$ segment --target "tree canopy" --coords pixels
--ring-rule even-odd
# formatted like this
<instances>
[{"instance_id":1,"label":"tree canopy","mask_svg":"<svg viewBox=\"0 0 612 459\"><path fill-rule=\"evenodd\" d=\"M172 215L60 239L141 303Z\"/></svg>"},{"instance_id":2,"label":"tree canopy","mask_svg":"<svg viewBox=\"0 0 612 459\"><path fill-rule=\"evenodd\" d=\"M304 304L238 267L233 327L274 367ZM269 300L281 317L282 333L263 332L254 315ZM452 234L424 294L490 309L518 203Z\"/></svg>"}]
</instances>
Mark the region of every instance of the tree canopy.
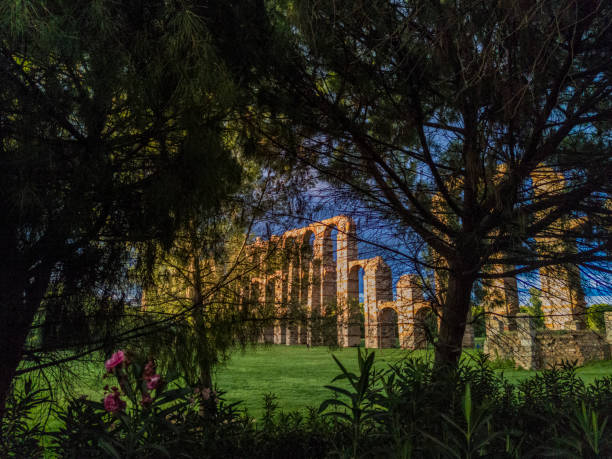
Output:
<instances>
[{"instance_id":1,"label":"tree canopy","mask_svg":"<svg viewBox=\"0 0 612 459\"><path fill-rule=\"evenodd\" d=\"M501 278L561 264L605 270L610 257L610 182L612 159L610 154L612 6L606 1L577 2L568 0L527 2L433 1L382 1L352 2L296 1L284 12L269 11L272 35L263 67L259 117L253 117L253 128L266 134L270 148L283 157L309 167L351 199L361 200L391 224L403 228L436 254L434 268L447 273L445 296L440 298L442 318L436 360L440 365L458 362L472 287L478 279ZM418 250L414 262L432 265Z\"/></svg>"},{"instance_id":2,"label":"tree canopy","mask_svg":"<svg viewBox=\"0 0 612 459\"><path fill-rule=\"evenodd\" d=\"M103 344L117 332L118 321L106 321L138 296L134 274L139 263L150 262L148 245L168 247L181 227L212 218L226 198L237 190L242 180L241 168L227 125L236 100L233 86L222 62L216 56L202 13L187 2L150 1L100 2L58 0L50 2L5 2L0 9L0 172L1 176L0 205L0 347L4 355L0 363L0 417L11 380L23 356L41 365L47 352L70 348L81 351Z\"/></svg>"}]
</instances>

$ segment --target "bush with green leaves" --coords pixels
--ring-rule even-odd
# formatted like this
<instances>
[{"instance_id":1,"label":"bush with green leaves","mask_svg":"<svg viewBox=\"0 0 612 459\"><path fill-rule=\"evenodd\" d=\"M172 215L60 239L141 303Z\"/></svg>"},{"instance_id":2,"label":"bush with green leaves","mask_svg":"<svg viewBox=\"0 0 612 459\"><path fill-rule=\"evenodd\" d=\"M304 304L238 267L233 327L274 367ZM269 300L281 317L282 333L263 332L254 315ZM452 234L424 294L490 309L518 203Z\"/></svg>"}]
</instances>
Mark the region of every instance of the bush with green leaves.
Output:
<instances>
[{"instance_id":1,"label":"bush with green leaves","mask_svg":"<svg viewBox=\"0 0 612 459\"><path fill-rule=\"evenodd\" d=\"M30 379L26 379L23 383L13 387L7 400L6 410L0 426L0 457L37 457L42 455L43 451L41 444L41 439L45 433L41 423L34 419L33 414L37 408L49 401L44 390L36 387Z\"/></svg>"},{"instance_id":2,"label":"bush with green leaves","mask_svg":"<svg viewBox=\"0 0 612 459\"><path fill-rule=\"evenodd\" d=\"M589 328L602 334L606 332L605 327L604 312L612 311L612 304L595 304L588 307L587 312L587 320Z\"/></svg>"},{"instance_id":3,"label":"bush with green leaves","mask_svg":"<svg viewBox=\"0 0 612 459\"><path fill-rule=\"evenodd\" d=\"M65 409L59 410L58 417L63 423L63 427L52 435L55 452L62 457L81 457L85 454L90 457L107 456L119 458L161 456L171 457L170 448L184 440L181 435L185 412L191 401L189 397L194 393L189 387L173 387L172 383L175 378L170 376L163 377L156 373L155 363L151 360L146 362L122 351L116 351L106 363L107 376L115 380L117 385L110 387L108 383L104 388L105 394L101 401L88 400L84 397L73 399Z\"/></svg>"},{"instance_id":4,"label":"bush with green leaves","mask_svg":"<svg viewBox=\"0 0 612 459\"><path fill-rule=\"evenodd\" d=\"M287 413L279 410L273 394L265 396L263 416L255 422L237 403L227 404L221 391L192 389L178 385L182 378L157 374L155 363L128 353L114 354L106 363L108 377L117 385L106 385L104 398L98 401L76 398L65 407L56 408L64 426L51 434L52 454L62 457L132 457L263 458L416 458L515 458L553 456L562 457L610 457L612 453L609 419L612 415L612 377L604 377L588 385L578 377L574 366L567 364L547 370L513 384L493 369L486 355L477 354L469 361L463 361L457 370L436 372L429 361L413 358L377 370L375 353L357 349L358 371L351 372L338 360L339 373L327 387L332 395L317 409ZM3 424L2 457L33 457L41 455L44 432L28 419L28 413L44 401L41 393L29 385L16 393L11 406L9 423Z\"/></svg>"},{"instance_id":5,"label":"bush with green leaves","mask_svg":"<svg viewBox=\"0 0 612 459\"><path fill-rule=\"evenodd\" d=\"M352 433L334 453L343 457L455 457L459 458L482 457L538 457L552 455L567 457L600 457L612 454L612 442L607 427L607 421L612 413L612 377L605 377L587 386L576 374L574 366L568 364L542 372L515 385L493 371L485 355L477 355L474 362L463 362L457 370L444 373L435 372L430 363L417 359L409 359L385 371L375 371L373 354L363 355L358 352L360 374L352 374L339 364L341 372L336 380L348 379L350 387L327 386L335 396L321 405L322 412Z\"/></svg>"}]
</instances>

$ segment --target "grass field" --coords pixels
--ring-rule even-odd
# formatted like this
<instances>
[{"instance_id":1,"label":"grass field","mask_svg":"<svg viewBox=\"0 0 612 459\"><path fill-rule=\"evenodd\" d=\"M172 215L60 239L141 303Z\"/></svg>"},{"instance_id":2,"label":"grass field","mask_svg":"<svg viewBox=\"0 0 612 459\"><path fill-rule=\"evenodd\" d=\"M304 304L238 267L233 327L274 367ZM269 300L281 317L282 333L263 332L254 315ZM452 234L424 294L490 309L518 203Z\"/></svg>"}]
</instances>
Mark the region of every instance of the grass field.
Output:
<instances>
[{"instance_id":1,"label":"grass field","mask_svg":"<svg viewBox=\"0 0 612 459\"><path fill-rule=\"evenodd\" d=\"M357 366L356 349L330 349L325 347L307 348L303 346L290 346L275 345L271 346L260 346L235 353L228 362L217 370L216 382L220 388L227 392L226 397L228 401L243 401L242 406L248 409L249 414L256 417L261 413L264 393L272 393L276 395L279 409L286 411L304 409L308 406L318 407L321 402L330 396L331 392L324 388L341 371L331 357L333 353L348 369L356 370ZM400 349L376 349L377 368L381 368L391 363L399 361L409 355L424 357L431 357L431 351L414 351L410 352ZM588 383L598 377L612 376L612 361L595 362L578 369L578 374ZM531 371L504 369L503 373L510 381L516 381L536 373ZM468 350L466 358L471 354Z\"/></svg>"},{"instance_id":2,"label":"grass field","mask_svg":"<svg viewBox=\"0 0 612 459\"><path fill-rule=\"evenodd\" d=\"M261 415L264 395L270 393L276 395L279 409L284 411L305 410L309 406L316 407L332 393L323 387L341 372L332 358L333 353L349 370L357 370L357 350L353 348L335 349L324 347L308 348L304 346L261 345L247 348L243 351L236 351L226 363L217 369L215 380L218 387L226 392L225 399L230 402L242 401L241 407L246 408L251 416L257 418ZM57 387L67 385L73 395L85 395L94 400L102 398L104 385L113 382L103 378L104 372L103 360L76 363L73 369L74 376L58 381ZM432 351L407 351L399 349L377 349L376 354L376 368L383 368L408 356L432 357ZM612 376L612 361L595 362L578 369L578 374L588 383L598 377ZM503 374L513 382L536 373L531 371L504 369ZM51 430L60 426L52 418L46 429ZM62 391L57 389L53 395L56 400L62 398ZM472 351L468 351L464 354L468 359Z\"/></svg>"}]
</instances>

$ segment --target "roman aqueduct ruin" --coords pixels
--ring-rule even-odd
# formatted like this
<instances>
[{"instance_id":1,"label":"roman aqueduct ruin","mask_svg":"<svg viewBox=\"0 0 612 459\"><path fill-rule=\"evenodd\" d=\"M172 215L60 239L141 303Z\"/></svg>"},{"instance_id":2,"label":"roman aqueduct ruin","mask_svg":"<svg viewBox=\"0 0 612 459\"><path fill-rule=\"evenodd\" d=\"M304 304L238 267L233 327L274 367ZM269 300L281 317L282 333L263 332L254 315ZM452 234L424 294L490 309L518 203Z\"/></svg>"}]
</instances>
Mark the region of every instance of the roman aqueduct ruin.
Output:
<instances>
[{"instance_id":1,"label":"roman aqueduct ruin","mask_svg":"<svg viewBox=\"0 0 612 459\"><path fill-rule=\"evenodd\" d=\"M274 236L268 241L258 240L248 248L258 268L258 274L250 278L249 292L244 292L245 296L267 305L277 318L275 325L264 332L264 341L280 344L303 344L316 345L334 342L343 347L359 346L361 339L359 297L359 270L363 268L365 345L369 348L394 347L398 338L402 347L414 348L425 343L425 337L415 333L415 324L423 313L430 310L430 303L425 300L417 275L405 274L396 283L397 298L393 300L392 276L391 269L380 256L359 260L355 222L350 217L339 216L286 232L280 237ZM330 334L329 319L324 330L316 326L316 321L325 322L327 316L336 317ZM337 229L336 250L332 238L333 229Z\"/></svg>"},{"instance_id":2,"label":"roman aqueduct ruin","mask_svg":"<svg viewBox=\"0 0 612 459\"><path fill-rule=\"evenodd\" d=\"M361 339L361 325L364 329L365 346L369 348L383 348L399 346L406 349L417 349L425 346L428 338L427 318L435 311L434 302L427 299L421 278L415 274L403 274L396 283L394 296L391 269L381 256L365 259L359 259L355 221L346 216L337 216L263 240L259 238L246 248L255 270L242 290L240 297L267 306L267 317L274 317L274 324L265 328L261 340L268 343L320 345L333 343L341 347L359 346ZM525 351L525 329L532 330L529 319L520 316L517 280L511 277L491 280L483 286L486 290L484 303L487 334L485 350L521 360L524 353L532 358L524 366L532 368L538 366L533 355L538 346L535 331L530 332L532 344ZM586 305L577 269L560 266L541 268L543 308L545 327L549 330L584 330ZM587 347L597 354L608 352L605 342L593 344L589 334ZM473 343L473 330L468 317L464 345L469 346ZM359 269L363 269L363 313L360 306ZM436 277L436 296L445 294L441 289L443 283ZM578 348L586 339L580 334ZM335 229L337 235L336 240L331 239Z\"/></svg>"}]
</instances>

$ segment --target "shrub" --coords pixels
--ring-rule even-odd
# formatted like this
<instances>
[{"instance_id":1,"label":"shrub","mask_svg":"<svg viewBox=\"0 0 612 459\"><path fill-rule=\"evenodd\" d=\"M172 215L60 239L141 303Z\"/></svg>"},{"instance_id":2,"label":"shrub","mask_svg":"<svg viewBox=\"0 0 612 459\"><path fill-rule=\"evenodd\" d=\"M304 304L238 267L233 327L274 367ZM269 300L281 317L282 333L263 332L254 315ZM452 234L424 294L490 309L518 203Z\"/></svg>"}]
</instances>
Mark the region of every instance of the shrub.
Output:
<instances>
[{"instance_id":1,"label":"shrub","mask_svg":"<svg viewBox=\"0 0 612 459\"><path fill-rule=\"evenodd\" d=\"M40 423L34 420L33 415L37 408L49 401L44 390L36 388L31 379L26 379L22 385L13 387L7 400L4 416L0 425L0 457L37 457L42 456L43 452L41 441L44 432Z\"/></svg>"},{"instance_id":2,"label":"shrub","mask_svg":"<svg viewBox=\"0 0 612 459\"><path fill-rule=\"evenodd\" d=\"M152 360L144 363L121 351L117 351L105 364L108 376L116 378L117 386L110 387L108 383L104 388L105 395L101 401L93 401L82 398L73 399L66 409L58 412L58 416L64 425L59 431L52 434L55 452L62 457L81 457L85 454L91 457L105 456L118 457L146 457L162 455L170 457L170 447L180 442L190 440L182 438L183 412L190 402L188 396L193 392L188 388L171 388L172 378L164 378L155 372L155 364Z\"/></svg>"},{"instance_id":3,"label":"shrub","mask_svg":"<svg viewBox=\"0 0 612 459\"><path fill-rule=\"evenodd\" d=\"M612 311L612 305L608 304L596 304L590 306L587 311L587 320L589 328L600 333L604 334L605 332L604 312Z\"/></svg>"},{"instance_id":4,"label":"shrub","mask_svg":"<svg viewBox=\"0 0 612 459\"><path fill-rule=\"evenodd\" d=\"M559 455L573 457L599 457L612 454L612 443L607 435L607 419L612 413L612 378L605 378L587 386L576 374L575 368L568 364L545 371L514 385L494 372L486 356L479 354L471 366L464 361L457 371L437 374L429 363L416 359L410 359L380 374L373 373L373 364L360 365L361 374L349 375L343 367L338 377L351 380L352 389L347 390L329 387L342 402L325 402L321 408L345 406L345 412L334 410L327 414L340 425L355 426L355 400L368 409L368 434L361 436L360 444L355 448L354 436L349 436L342 446L341 455L354 458L359 454L366 457L529 457L548 455ZM365 389L352 383L366 380L371 381L370 387Z\"/></svg>"},{"instance_id":5,"label":"shrub","mask_svg":"<svg viewBox=\"0 0 612 459\"><path fill-rule=\"evenodd\" d=\"M612 377L605 377L587 385L578 377L574 366L566 363L514 384L495 371L486 354L476 354L461 363L456 371L435 371L430 362L415 358L409 358L383 370L375 369L375 354L357 349L358 372L350 372L336 359L340 374L327 386L332 396L317 409L312 408L306 413L278 411L275 395L269 394L264 398L264 416L257 423L235 404L226 404L222 392L209 389L194 391L187 387L179 387L172 376L157 374L154 363L126 353L117 353L105 363L109 376L117 386L107 387L98 402L75 397L65 408L57 408L64 426L52 435L53 453L60 457L138 457L259 458L392 457L399 458L422 457L608 457L612 455L612 444L608 421L612 416ZM29 422L28 413L44 400L40 392L28 385L17 395L3 427L2 457L35 457L41 455L42 430Z\"/></svg>"}]
</instances>

